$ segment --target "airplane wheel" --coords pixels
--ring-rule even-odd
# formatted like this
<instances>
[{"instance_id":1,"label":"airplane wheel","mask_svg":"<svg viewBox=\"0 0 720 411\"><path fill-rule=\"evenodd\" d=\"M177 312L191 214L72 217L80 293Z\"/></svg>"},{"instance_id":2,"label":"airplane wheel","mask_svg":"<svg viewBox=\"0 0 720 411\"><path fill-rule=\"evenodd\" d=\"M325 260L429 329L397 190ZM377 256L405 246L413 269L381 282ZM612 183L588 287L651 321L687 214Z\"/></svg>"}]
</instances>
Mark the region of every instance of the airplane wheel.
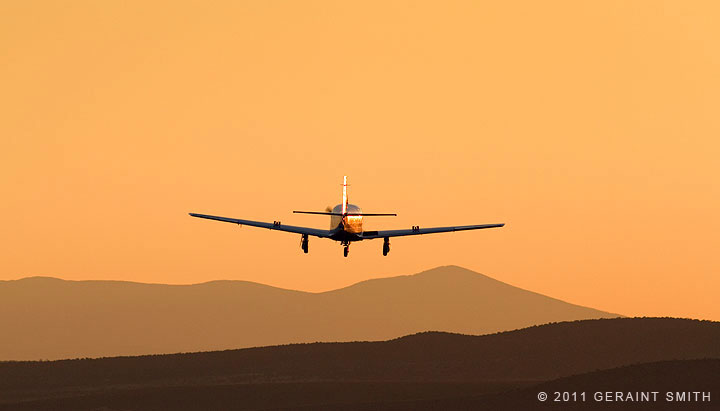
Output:
<instances>
[{"instance_id":1,"label":"airplane wheel","mask_svg":"<svg viewBox=\"0 0 720 411\"><path fill-rule=\"evenodd\" d=\"M349 252L349 247L345 246L347 247L344 247L344 257L347 257Z\"/></svg>"},{"instance_id":2,"label":"airplane wheel","mask_svg":"<svg viewBox=\"0 0 720 411\"><path fill-rule=\"evenodd\" d=\"M308 244L309 243L307 234L303 234L301 238L301 248L302 248L304 253L307 254L308 252L309 247Z\"/></svg>"}]
</instances>

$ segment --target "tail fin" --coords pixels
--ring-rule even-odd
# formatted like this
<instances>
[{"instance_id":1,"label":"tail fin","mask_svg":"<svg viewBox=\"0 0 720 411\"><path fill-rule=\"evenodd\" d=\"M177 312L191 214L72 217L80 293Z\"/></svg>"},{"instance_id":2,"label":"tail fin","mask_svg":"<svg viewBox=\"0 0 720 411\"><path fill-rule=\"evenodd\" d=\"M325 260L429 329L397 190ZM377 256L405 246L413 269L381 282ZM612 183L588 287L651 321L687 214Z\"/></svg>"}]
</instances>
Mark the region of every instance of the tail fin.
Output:
<instances>
[{"instance_id":1,"label":"tail fin","mask_svg":"<svg viewBox=\"0 0 720 411\"><path fill-rule=\"evenodd\" d=\"M342 209L342 213L344 216L347 212L348 197L347 196L347 176L344 176L343 187Z\"/></svg>"},{"instance_id":2,"label":"tail fin","mask_svg":"<svg viewBox=\"0 0 720 411\"><path fill-rule=\"evenodd\" d=\"M348 213L347 181L347 176L344 176L343 185L343 189L342 208L341 213L334 213L329 205L324 212L310 211L293 211L293 213L307 214L328 215L345 217L346 216L395 216L398 214L392 213L368 213L356 212Z\"/></svg>"}]
</instances>

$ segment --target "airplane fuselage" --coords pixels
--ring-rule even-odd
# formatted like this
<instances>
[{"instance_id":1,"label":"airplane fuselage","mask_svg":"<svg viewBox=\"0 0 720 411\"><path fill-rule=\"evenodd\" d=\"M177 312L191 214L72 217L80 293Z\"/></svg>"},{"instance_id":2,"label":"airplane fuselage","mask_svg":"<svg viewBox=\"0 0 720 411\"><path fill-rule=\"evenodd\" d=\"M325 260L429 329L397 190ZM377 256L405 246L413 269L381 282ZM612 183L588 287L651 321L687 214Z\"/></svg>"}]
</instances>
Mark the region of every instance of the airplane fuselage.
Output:
<instances>
[{"instance_id":1,"label":"airplane fuselage","mask_svg":"<svg viewBox=\"0 0 720 411\"><path fill-rule=\"evenodd\" d=\"M344 218L338 215L331 215L330 230L337 229L342 223L344 231L355 234L361 234L363 230L362 228L363 216L349 215L345 216ZM347 213L352 214L359 214L363 212L359 206L352 204L347 204ZM332 213L341 214L342 212L342 204L339 204L332 208Z\"/></svg>"},{"instance_id":2,"label":"airplane fuselage","mask_svg":"<svg viewBox=\"0 0 720 411\"><path fill-rule=\"evenodd\" d=\"M338 241L346 242L362 240L363 227L362 229L363 217L360 215L345 215L344 217L340 215L331 215L330 224L330 229L333 233L332 238ZM359 206L352 204L347 204L346 213L352 214L356 213L361 214L362 210ZM339 204L332 208L331 212L337 214L343 214L343 204Z\"/></svg>"}]
</instances>

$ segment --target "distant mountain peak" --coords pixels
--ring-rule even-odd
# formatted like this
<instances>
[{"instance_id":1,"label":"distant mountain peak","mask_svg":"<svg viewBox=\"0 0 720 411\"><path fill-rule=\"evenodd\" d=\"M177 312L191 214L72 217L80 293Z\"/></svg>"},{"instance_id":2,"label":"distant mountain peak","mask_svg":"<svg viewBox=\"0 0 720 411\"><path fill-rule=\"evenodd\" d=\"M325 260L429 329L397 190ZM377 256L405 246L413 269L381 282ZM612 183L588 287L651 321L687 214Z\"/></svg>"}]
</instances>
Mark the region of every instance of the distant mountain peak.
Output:
<instances>
[{"instance_id":1,"label":"distant mountain peak","mask_svg":"<svg viewBox=\"0 0 720 411\"><path fill-rule=\"evenodd\" d=\"M440 266L409 276L412 277L431 277L435 276L447 278L448 277L459 277L477 279L483 278L503 283L502 282L485 274L481 273L462 267L455 265L446 265L444 266Z\"/></svg>"},{"instance_id":2,"label":"distant mountain peak","mask_svg":"<svg viewBox=\"0 0 720 411\"><path fill-rule=\"evenodd\" d=\"M0 360L13 359L64 358L199 351L321 341L385 340L426 331L437 331L477 335L517 329L545 323L618 316L613 314L571 304L513 286L461 267L449 265L432 268L417 274L368 280L333 291L313 293L283 289L247 281L222 280L190 285L147 284L124 281L69 281L48 277L32 277L21 280L0 282L0 324L5 336L0 341Z\"/></svg>"},{"instance_id":3,"label":"distant mountain peak","mask_svg":"<svg viewBox=\"0 0 720 411\"><path fill-rule=\"evenodd\" d=\"M39 282L57 283L67 281L63 279L55 277L47 276L32 276L28 277L24 277L19 279L13 280L6 280L2 282L11 282L15 281L20 282L34 282L41 283Z\"/></svg>"}]
</instances>

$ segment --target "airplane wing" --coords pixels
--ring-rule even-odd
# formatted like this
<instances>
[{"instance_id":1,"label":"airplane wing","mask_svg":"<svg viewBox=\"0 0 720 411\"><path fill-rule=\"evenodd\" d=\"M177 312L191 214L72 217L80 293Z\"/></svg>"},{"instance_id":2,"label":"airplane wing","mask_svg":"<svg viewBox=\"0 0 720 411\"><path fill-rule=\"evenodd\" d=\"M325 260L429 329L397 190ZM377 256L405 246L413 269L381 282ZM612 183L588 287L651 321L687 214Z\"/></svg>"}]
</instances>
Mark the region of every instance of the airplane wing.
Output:
<instances>
[{"instance_id":1,"label":"airplane wing","mask_svg":"<svg viewBox=\"0 0 720 411\"><path fill-rule=\"evenodd\" d=\"M332 231L305 227L292 226L280 224L280 222L276 222L270 223L239 219L200 214L193 213L189 213L190 216L201 218L226 222L242 225L246 225L276 230L309 235L324 238L330 237Z\"/></svg>"},{"instance_id":2,"label":"airplane wing","mask_svg":"<svg viewBox=\"0 0 720 411\"><path fill-rule=\"evenodd\" d=\"M409 229L374 231L369 231L363 232L362 237L364 239L370 239L402 236L427 234L460 231L482 229L504 227L504 222L499 224L472 225L462 226L436 227L430 228L421 228L417 227Z\"/></svg>"}]
</instances>

